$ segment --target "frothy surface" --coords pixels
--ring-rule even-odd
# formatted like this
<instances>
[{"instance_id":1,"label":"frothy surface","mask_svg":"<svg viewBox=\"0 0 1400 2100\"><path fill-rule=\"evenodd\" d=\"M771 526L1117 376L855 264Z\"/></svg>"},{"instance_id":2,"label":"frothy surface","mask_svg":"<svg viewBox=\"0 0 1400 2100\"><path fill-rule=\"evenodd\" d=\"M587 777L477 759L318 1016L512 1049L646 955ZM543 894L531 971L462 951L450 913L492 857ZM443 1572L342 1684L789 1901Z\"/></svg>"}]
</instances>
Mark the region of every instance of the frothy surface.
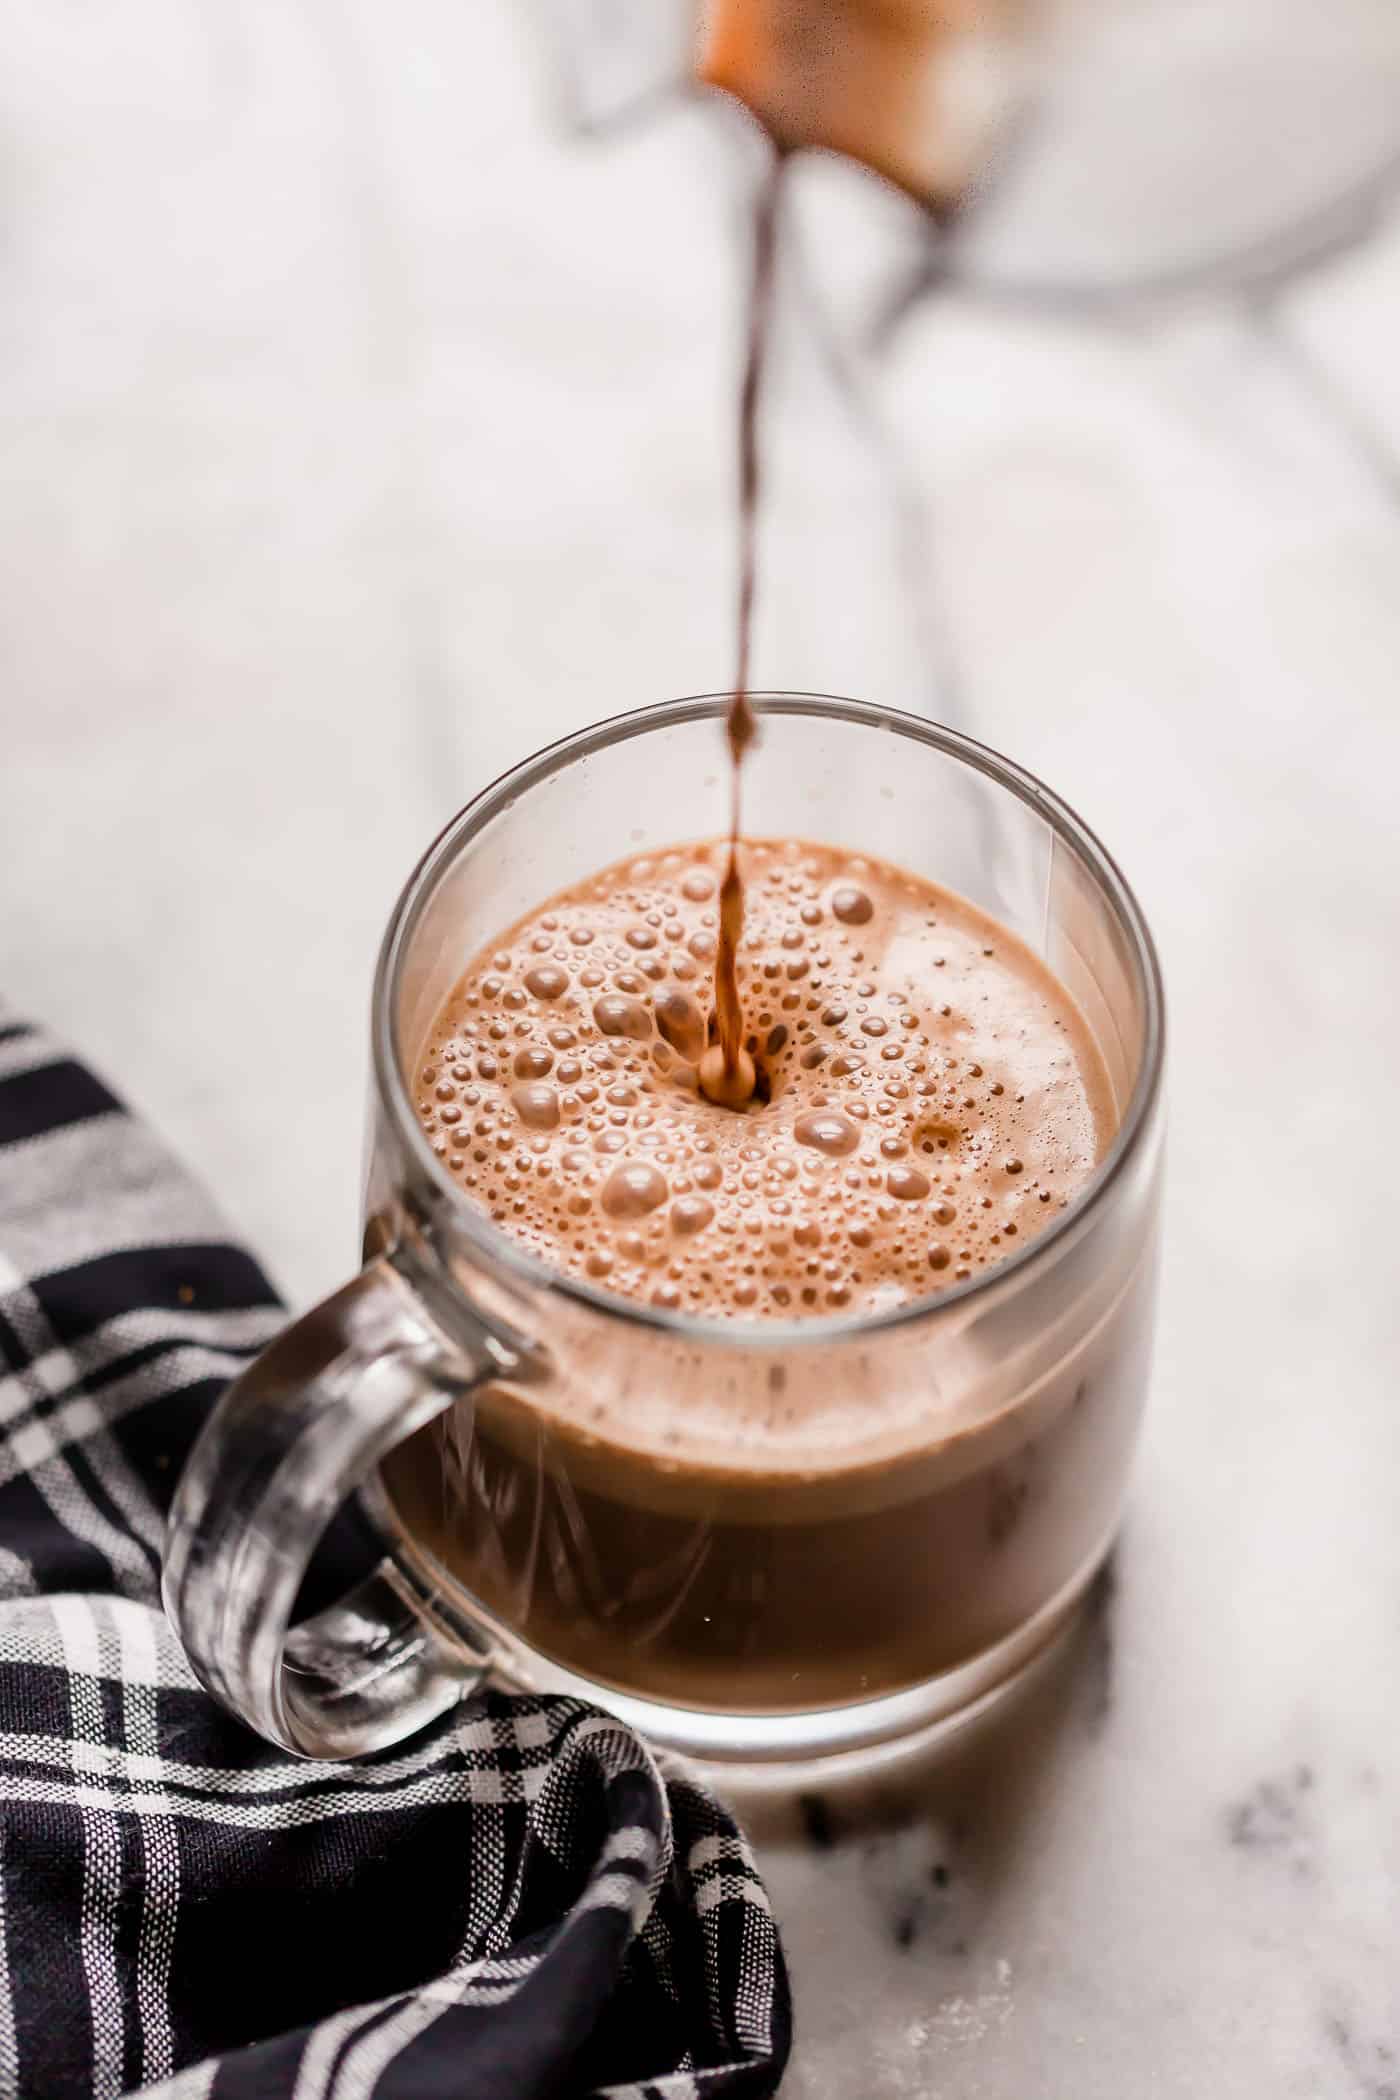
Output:
<instances>
[{"instance_id":1,"label":"frothy surface","mask_svg":"<svg viewBox=\"0 0 1400 2100\"><path fill-rule=\"evenodd\" d=\"M620 863L540 905L468 968L439 1013L416 1074L415 1106L431 1145L472 1198L513 1238L547 1263L615 1294L711 1317L788 1319L882 1309L945 1288L1014 1253L1068 1205L1105 1151L1114 1127L1111 1090L1098 1050L1068 994L1015 936L963 900L895 867L801 840L744 845L747 905L738 972L748 1047L759 1071L759 1092L742 1112L711 1103L697 1087L697 1065L715 1036L710 1004L725 844L704 844Z\"/></svg>"}]
</instances>

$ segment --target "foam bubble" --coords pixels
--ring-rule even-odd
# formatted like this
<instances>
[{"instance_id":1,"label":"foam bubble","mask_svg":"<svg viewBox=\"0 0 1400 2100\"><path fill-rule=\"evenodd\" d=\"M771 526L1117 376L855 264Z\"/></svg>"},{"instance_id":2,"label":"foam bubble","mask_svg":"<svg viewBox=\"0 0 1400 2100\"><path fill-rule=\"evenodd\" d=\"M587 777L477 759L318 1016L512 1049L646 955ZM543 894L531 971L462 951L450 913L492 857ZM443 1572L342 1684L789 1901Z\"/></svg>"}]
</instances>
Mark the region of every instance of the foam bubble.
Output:
<instances>
[{"instance_id":1,"label":"foam bubble","mask_svg":"<svg viewBox=\"0 0 1400 2100\"><path fill-rule=\"evenodd\" d=\"M707 1031L706 1020L695 998L676 987L658 994L654 1004L657 1026L666 1043L688 1062L698 1064L706 1047Z\"/></svg>"},{"instance_id":2,"label":"foam bubble","mask_svg":"<svg viewBox=\"0 0 1400 2100\"><path fill-rule=\"evenodd\" d=\"M553 1087L541 1081L530 1081L517 1086L512 1091L511 1100L522 1123L535 1130L550 1130L556 1128L560 1120L560 1104L558 1095Z\"/></svg>"},{"instance_id":3,"label":"foam bubble","mask_svg":"<svg viewBox=\"0 0 1400 2100\"><path fill-rule=\"evenodd\" d=\"M652 1035L652 1023L646 1009L637 998L618 993L603 995L594 1002L593 1018L597 1028L603 1035L613 1037L621 1036L640 1041L646 1040Z\"/></svg>"},{"instance_id":4,"label":"foam bubble","mask_svg":"<svg viewBox=\"0 0 1400 2100\"><path fill-rule=\"evenodd\" d=\"M640 1217L654 1210L666 1201L669 1191L665 1178L657 1169L643 1162L629 1161L616 1167L605 1182L601 1195L602 1208L611 1217L619 1219Z\"/></svg>"},{"instance_id":5,"label":"foam bubble","mask_svg":"<svg viewBox=\"0 0 1400 2100\"><path fill-rule=\"evenodd\" d=\"M569 979L567 971L553 964L543 963L532 968L525 973L524 982L525 988L536 998L548 1001L557 1000L568 989Z\"/></svg>"},{"instance_id":6,"label":"foam bubble","mask_svg":"<svg viewBox=\"0 0 1400 2100\"><path fill-rule=\"evenodd\" d=\"M855 1151L859 1143L859 1132L849 1118L835 1110L822 1110L798 1116L793 1126L793 1135L798 1143L811 1147L831 1157L845 1156Z\"/></svg>"},{"instance_id":7,"label":"foam bubble","mask_svg":"<svg viewBox=\"0 0 1400 2100\"><path fill-rule=\"evenodd\" d=\"M872 919L874 911L873 900L865 891L855 886L842 884L834 890L831 897L831 907L834 917L843 924L851 926L864 925Z\"/></svg>"}]
</instances>

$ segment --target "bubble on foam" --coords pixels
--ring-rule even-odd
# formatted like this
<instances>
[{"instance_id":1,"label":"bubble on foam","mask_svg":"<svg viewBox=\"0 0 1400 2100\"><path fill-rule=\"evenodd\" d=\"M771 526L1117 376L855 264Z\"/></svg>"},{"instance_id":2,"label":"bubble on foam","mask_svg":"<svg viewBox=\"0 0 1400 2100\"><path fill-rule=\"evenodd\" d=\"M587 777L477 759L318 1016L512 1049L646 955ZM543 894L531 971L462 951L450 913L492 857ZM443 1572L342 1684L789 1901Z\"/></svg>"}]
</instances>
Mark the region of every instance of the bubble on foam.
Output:
<instances>
[{"instance_id":1,"label":"bubble on foam","mask_svg":"<svg viewBox=\"0 0 1400 2100\"><path fill-rule=\"evenodd\" d=\"M658 994L654 1003L654 1010L657 1026L666 1043L685 1061L697 1065L706 1047L707 1028L706 1019L694 997L677 988L671 988Z\"/></svg>"},{"instance_id":2,"label":"bubble on foam","mask_svg":"<svg viewBox=\"0 0 1400 2100\"><path fill-rule=\"evenodd\" d=\"M622 993L610 993L600 996L593 1004L593 1019L598 1030L607 1037L624 1037L638 1041L648 1040L652 1033L651 1017L638 998Z\"/></svg>"},{"instance_id":3,"label":"bubble on foam","mask_svg":"<svg viewBox=\"0 0 1400 2100\"><path fill-rule=\"evenodd\" d=\"M844 925L855 926L867 924L872 919L874 912L873 899L862 889L854 885L840 884L833 890L830 902L833 916Z\"/></svg>"},{"instance_id":4,"label":"bubble on foam","mask_svg":"<svg viewBox=\"0 0 1400 2100\"><path fill-rule=\"evenodd\" d=\"M927 1196L931 1187L927 1175L913 1167L897 1166L889 1170L884 1182L890 1194L900 1200L907 1201L919 1200Z\"/></svg>"},{"instance_id":5,"label":"bubble on foam","mask_svg":"<svg viewBox=\"0 0 1400 2100\"><path fill-rule=\"evenodd\" d=\"M525 988L537 999L548 1001L558 1000L568 989L570 980L567 971L555 964L543 963L532 968L525 973L524 982Z\"/></svg>"},{"instance_id":6,"label":"bubble on foam","mask_svg":"<svg viewBox=\"0 0 1400 2100\"><path fill-rule=\"evenodd\" d=\"M647 1214L665 1202L669 1191L665 1177L655 1168L644 1162L628 1161L615 1168L603 1186L600 1199L603 1210L614 1219L634 1218Z\"/></svg>"},{"instance_id":7,"label":"bubble on foam","mask_svg":"<svg viewBox=\"0 0 1400 2100\"><path fill-rule=\"evenodd\" d=\"M529 1081L515 1087L510 1097L521 1122L536 1130L550 1130L556 1128L560 1119L559 1097L554 1087L542 1081Z\"/></svg>"},{"instance_id":8,"label":"bubble on foam","mask_svg":"<svg viewBox=\"0 0 1400 2100\"><path fill-rule=\"evenodd\" d=\"M691 1235L704 1229L715 1218L714 1205L703 1196L696 1194L680 1195L672 1204L670 1211L670 1221L675 1231L685 1235Z\"/></svg>"},{"instance_id":9,"label":"bubble on foam","mask_svg":"<svg viewBox=\"0 0 1400 2100\"><path fill-rule=\"evenodd\" d=\"M848 1117L835 1110L823 1109L798 1116L793 1126L793 1135L798 1143L812 1148L830 1157L840 1157L853 1153L859 1144L859 1131Z\"/></svg>"}]
</instances>

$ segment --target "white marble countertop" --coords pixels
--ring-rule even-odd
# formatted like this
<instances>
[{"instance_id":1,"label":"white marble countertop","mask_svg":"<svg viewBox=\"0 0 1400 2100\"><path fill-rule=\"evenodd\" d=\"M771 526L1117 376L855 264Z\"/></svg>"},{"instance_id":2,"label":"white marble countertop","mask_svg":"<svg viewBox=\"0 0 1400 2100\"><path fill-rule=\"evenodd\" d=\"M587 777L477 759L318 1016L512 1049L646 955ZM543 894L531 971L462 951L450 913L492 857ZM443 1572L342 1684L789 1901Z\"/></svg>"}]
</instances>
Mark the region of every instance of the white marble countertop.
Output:
<instances>
[{"instance_id":1,"label":"white marble countertop","mask_svg":"<svg viewBox=\"0 0 1400 2100\"><path fill-rule=\"evenodd\" d=\"M910 319L875 384L930 527L922 544L902 528L869 442L799 343L781 416L758 678L950 708L1068 792L1126 864L1159 931L1173 1007L1173 1166L1155 1397L1117 1568L1073 1654L1001 1728L914 1780L756 1817L797 1994L793 2099L1393 2100L1400 2091L1400 1563L1394 1207L1400 615L1400 218L1266 301L1194 300L1093 325L941 298ZM389 901L423 841L491 773L568 725L729 677L729 453L738 191L728 139L692 109L586 148L551 129L529 26L503 2L472 9L470 38L447 4L131 5L9 11L0 30L6 233L0 256L0 632L4 671L1 977L7 996L69 1034L174 1139L296 1302L331 1286L354 1259L369 967ZM931 682L927 631L937 624L958 693Z\"/></svg>"}]
</instances>

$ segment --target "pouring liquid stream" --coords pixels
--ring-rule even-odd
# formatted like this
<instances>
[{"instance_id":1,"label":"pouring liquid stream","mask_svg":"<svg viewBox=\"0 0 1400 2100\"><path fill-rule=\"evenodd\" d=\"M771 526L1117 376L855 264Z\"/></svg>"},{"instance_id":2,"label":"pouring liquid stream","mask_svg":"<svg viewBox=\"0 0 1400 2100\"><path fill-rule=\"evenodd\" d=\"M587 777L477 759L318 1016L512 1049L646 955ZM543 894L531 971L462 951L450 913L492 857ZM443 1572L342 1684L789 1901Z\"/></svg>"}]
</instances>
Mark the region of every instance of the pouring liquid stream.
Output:
<instances>
[{"instance_id":1,"label":"pouring liquid stream","mask_svg":"<svg viewBox=\"0 0 1400 2100\"><path fill-rule=\"evenodd\" d=\"M749 697L750 652L756 581L756 536L761 483L759 418L773 302L779 209L785 160L776 149L755 204L752 278L749 296L747 342L739 415L739 575L735 688L725 721L731 784L729 852L719 895L719 924L714 975L714 1011L717 1040L705 1052L698 1070L699 1087L715 1103L741 1110L753 1096L759 1075L744 1042L744 1026L736 959L744 925L744 882L739 857L742 822L742 765L758 729Z\"/></svg>"}]
</instances>

